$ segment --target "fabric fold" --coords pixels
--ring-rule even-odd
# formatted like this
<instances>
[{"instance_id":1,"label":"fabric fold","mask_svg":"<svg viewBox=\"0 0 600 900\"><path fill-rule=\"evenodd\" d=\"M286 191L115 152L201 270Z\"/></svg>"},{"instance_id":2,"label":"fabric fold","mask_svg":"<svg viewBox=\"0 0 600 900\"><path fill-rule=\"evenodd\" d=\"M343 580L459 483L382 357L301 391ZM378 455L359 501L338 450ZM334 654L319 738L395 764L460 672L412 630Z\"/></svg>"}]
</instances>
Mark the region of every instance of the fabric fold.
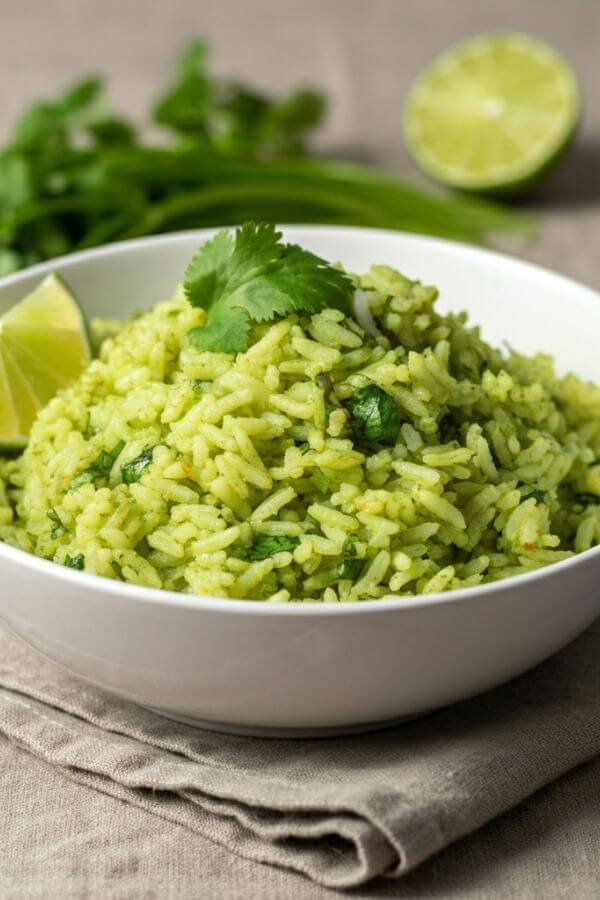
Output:
<instances>
[{"instance_id":1,"label":"fabric fold","mask_svg":"<svg viewBox=\"0 0 600 900\"><path fill-rule=\"evenodd\" d=\"M203 731L171 721L79 681L4 632L0 636L0 729L7 737L74 780L184 826L248 859L292 869L329 888L352 888L381 875L402 875L453 841L486 823L573 767L600 754L600 622L562 652L523 677L482 696L417 721L382 732L353 737L293 741L252 739Z\"/></svg>"}]
</instances>

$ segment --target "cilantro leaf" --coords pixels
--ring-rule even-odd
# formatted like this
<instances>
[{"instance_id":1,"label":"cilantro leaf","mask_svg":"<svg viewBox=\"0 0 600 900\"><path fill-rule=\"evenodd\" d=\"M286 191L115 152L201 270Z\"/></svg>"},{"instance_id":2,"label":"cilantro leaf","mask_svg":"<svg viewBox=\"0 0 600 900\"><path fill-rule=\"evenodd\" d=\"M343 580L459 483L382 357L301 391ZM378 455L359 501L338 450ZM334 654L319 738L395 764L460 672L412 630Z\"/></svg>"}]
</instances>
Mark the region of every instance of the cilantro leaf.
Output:
<instances>
[{"instance_id":1,"label":"cilantro leaf","mask_svg":"<svg viewBox=\"0 0 600 900\"><path fill-rule=\"evenodd\" d=\"M261 158L272 158L297 156L305 152L305 134L318 126L323 118L326 104L322 93L310 90L301 90L280 101L272 99L236 83L223 86L210 111L212 138L218 148L225 152L243 156L255 155Z\"/></svg>"},{"instance_id":2,"label":"cilantro leaf","mask_svg":"<svg viewBox=\"0 0 600 900\"><path fill-rule=\"evenodd\" d=\"M304 152L304 133L317 127L323 119L326 109L326 102L322 93L311 90L301 90L268 107L261 124L262 142L270 156L294 156Z\"/></svg>"},{"instance_id":3,"label":"cilantro leaf","mask_svg":"<svg viewBox=\"0 0 600 900\"><path fill-rule=\"evenodd\" d=\"M58 110L65 116L88 116L94 112L94 109L101 97L103 87L101 78L93 77L85 78L71 86L59 99L56 105Z\"/></svg>"},{"instance_id":4,"label":"cilantro leaf","mask_svg":"<svg viewBox=\"0 0 600 900\"><path fill-rule=\"evenodd\" d=\"M350 414L350 428L355 439L394 445L397 438L400 426L400 420L393 398L378 386L374 384L370 384L354 392L343 404Z\"/></svg>"},{"instance_id":5,"label":"cilantro leaf","mask_svg":"<svg viewBox=\"0 0 600 900\"><path fill-rule=\"evenodd\" d=\"M299 539L296 537L278 536L262 538L255 542L252 547L243 550L243 554L240 554L241 558L251 561L261 561L277 553L285 551L293 551L299 543Z\"/></svg>"},{"instance_id":6,"label":"cilantro leaf","mask_svg":"<svg viewBox=\"0 0 600 900\"><path fill-rule=\"evenodd\" d=\"M54 508L52 508L47 513L48 519L54 524L51 533L51 539L55 539L63 535L67 531L60 517Z\"/></svg>"},{"instance_id":7,"label":"cilantro leaf","mask_svg":"<svg viewBox=\"0 0 600 900\"><path fill-rule=\"evenodd\" d=\"M248 222L239 228L233 237L222 231L201 248L187 269L185 281L185 292L192 305L208 311L206 326L190 331L190 340L197 349L220 350L231 353L246 349L251 322L263 322L297 311L316 312L328 306L345 309L352 289L352 283L345 274L331 267L323 259L295 245L281 243L281 235L273 225Z\"/></svg>"},{"instance_id":8,"label":"cilantro leaf","mask_svg":"<svg viewBox=\"0 0 600 900\"><path fill-rule=\"evenodd\" d=\"M203 40L194 40L183 52L177 62L176 80L173 86L157 103L153 112L154 121L182 133L195 133L203 135L207 133L207 122L208 108L211 96L211 83L205 72L205 64L207 53Z\"/></svg>"},{"instance_id":9,"label":"cilantro leaf","mask_svg":"<svg viewBox=\"0 0 600 900\"><path fill-rule=\"evenodd\" d=\"M595 505L600 504L600 495L594 493L588 492L580 492L575 495L576 502L584 506Z\"/></svg>"},{"instance_id":10,"label":"cilantro leaf","mask_svg":"<svg viewBox=\"0 0 600 900\"><path fill-rule=\"evenodd\" d=\"M86 469L81 472L70 484L69 489L73 490L87 483L93 483L97 480L108 477L115 461L122 451L125 446L125 442L120 439L111 451L102 450L99 454Z\"/></svg>"},{"instance_id":11,"label":"cilantro leaf","mask_svg":"<svg viewBox=\"0 0 600 900\"><path fill-rule=\"evenodd\" d=\"M116 116L106 116L96 119L89 124L87 128L88 131L98 145L107 146L131 145L135 140L136 136L136 132L129 122Z\"/></svg>"},{"instance_id":12,"label":"cilantro leaf","mask_svg":"<svg viewBox=\"0 0 600 900\"><path fill-rule=\"evenodd\" d=\"M547 493L544 491L536 489L533 489L521 497L521 502L525 501L532 498L538 503L547 502Z\"/></svg>"},{"instance_id":13,"label":"cilantro leaf","mask_svg":"<svg viewBox=\"0 0 600 900\"><path fill-rule=\"evenodd\" d=\"M79 553L71 557L68 553L65 558L64 564L65 566L79 571L83 571L85 563L85 560L83 554Z\"/></svg>"},{"instance_id":14,"label":"cilantro leaf","mask_svg":"<svg viewBox=\"0 0 600 900\"><path fill-rule=\"evenodd\" d=\"M131 484L139 481L143 472L152 462L154 448L151 447L144 450L140 455L126 463L121 468L122 478L124 484Z\"/></svg>"},{"instance_id":15,"label":"cilantro leaf","mask_svg":"<svg viewBox=\"0 0 600 900\"><path fill-rule=\"evenodd\" d=\"M340 564L333 569L332 576L335 580L350 580L355 581L359 576L365 564L365 559L352 558L343 560Z\"/></svg>"},{"instance_id":16,"label":"cilantro leaf","mask_svg":"<svg viewBox=\"0 0 600 900\"><path fill-rule=\"evenodd\" d=\"M196 349L233 354L245 350L247 346L247 339L250 328L250 321L244 310L228 307L225 303L214 310L209 322L205 326L193 329L188 334L189 340Z\"/></svg>"},{"instance_id":17,"label":"cilantro leaf","mask_svg":"<svg viewBox=\"0 0 600 900\"><path fill-rule=\"evenodd\" d=\"M12 151L5 151L0 154L0 212L4 214L12 211L30 202L34 195L32 180L31 167L23 155Z\"/></svg>"}]
</instances>

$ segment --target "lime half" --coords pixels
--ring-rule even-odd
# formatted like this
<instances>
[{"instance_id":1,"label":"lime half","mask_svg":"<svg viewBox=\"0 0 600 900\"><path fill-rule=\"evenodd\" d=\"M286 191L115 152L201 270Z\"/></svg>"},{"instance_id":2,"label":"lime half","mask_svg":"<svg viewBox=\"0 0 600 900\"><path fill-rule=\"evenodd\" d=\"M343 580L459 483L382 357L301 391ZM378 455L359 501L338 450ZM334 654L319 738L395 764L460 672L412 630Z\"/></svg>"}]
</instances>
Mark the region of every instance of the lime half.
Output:
<instances>
[{"instance_id":1,"label":"lime half","mask_svg":"<svg viewBox=\"0 0 600 900\"><path fill-rule=\"evenodd\" d=\"M404 132L408 148L418 165L431 177L455 188L485 192L504 191L530 184L556 160L574 133L580 114L580 97L575 75L564 59L549 46L526 35L513 33L493 33L470 39L449 49L433 61L411 87L404 109Z\"/></svg>"},{"instance_id":2,"label":"lime half","mask_svg":"<svg viewBox=\"0 0 600 900\"><path fill-rule=\"evenodd\" d=\"M16 305L0 319L0 451L18 450L25 446L31 425L39 410L62 388L67 386L79 375L90 359L90 350L85 319L77 302L65 284L58 276L51 274L25 299Z\"/></svg>"}]
</instances>

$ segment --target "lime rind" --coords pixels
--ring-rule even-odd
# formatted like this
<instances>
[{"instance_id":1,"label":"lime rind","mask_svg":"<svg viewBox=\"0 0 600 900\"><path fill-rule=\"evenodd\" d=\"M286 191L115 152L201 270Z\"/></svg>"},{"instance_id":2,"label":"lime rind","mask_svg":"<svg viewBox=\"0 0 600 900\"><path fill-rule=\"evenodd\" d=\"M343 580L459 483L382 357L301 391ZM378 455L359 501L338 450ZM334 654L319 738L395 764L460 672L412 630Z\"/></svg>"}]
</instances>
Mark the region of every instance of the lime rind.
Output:
<instances>
[{"instance_id":1,"label":"lime rind","mask_svg":"<svg viewBox=\"0 0 600 900\"><path fill-rule=\"evenodd\" d=\"M415 161L426 174L443 183L463 190L488 191L511 189L533 182L561 156L574 134L581 112L581 99L577 80L572 69L554 49L542 42L523 34L498 32L479 36L452 47L436 58L421 74L410 89L404 108L403 125L406 144ZM476 165L474 158L490 149L499 157L503 151L506 158Z\"/></svg>"}]
</instances>

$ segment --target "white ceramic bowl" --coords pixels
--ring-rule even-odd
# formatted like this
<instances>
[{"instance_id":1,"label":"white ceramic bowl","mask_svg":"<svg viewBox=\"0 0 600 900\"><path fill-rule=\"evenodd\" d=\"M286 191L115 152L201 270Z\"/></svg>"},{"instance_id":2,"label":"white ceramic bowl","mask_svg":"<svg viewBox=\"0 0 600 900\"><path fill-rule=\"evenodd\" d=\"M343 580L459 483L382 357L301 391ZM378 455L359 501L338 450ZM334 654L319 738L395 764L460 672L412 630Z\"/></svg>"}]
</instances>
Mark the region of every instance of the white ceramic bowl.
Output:
<instances>
[{"instance_id":1,"label":"white ceramic bowl","mask_svg":"<svg viewBox=\"0 0 600 900\"><path fill-rule=\"evenodd\" d=\"M429 597L342 605L278 605L187 596L126 585L71 571L0 544L0 616L13 631L52 660L109 691L172 716L217 729L250 733L300 735L363 730L441 707L493 687L535 665L571 640L600 614L600 547L546 569L498 583ZM490 252L433 239L383 231L319 227L285 228L287 238L359 272L374 262L384 262L440 287L442 308L467 309L490 341L506 341L527 354L540 350L554 354L558 367L600 382L600 295L550 272ZM50 269L67 277L89 315L124 317L170 295L197 246L212 233L204 231L140 240L77 254L0 280L0 313L27 293Z\"/></svg>"}]
</instances>

